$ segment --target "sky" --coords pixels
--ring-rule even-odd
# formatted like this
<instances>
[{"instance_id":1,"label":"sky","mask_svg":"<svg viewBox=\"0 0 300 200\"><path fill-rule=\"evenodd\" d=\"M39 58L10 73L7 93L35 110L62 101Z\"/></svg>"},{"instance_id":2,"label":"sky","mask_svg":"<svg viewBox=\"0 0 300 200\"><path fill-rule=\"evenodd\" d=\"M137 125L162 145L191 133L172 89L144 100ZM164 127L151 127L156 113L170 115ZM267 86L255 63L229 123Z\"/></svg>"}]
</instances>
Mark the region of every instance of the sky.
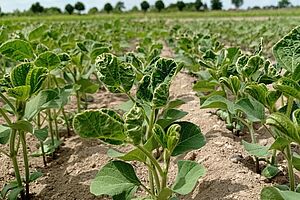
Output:
<instances>
[{"instance_id":1,"label":"sky","mask_svg":"<svg viewBox=\"0 0 300 200\"><path fill-rule=\"evenodd\" d=\"M13 11L17 9L21 10L27 10L31 5L32 4L38 1L40 2L42 6L46 7L50 7L54 6L59 7L64 10L65 5L69 3L74 5L78 0L0 0L0 6L3 12L9 12ZM92 7L98 7L99 9L103 9L104 4L108 2L114 5L121 0L79 0L81 1L86 5L86 9L88 9ZM241 8L247 8L250 6L258 6L273 5L277 5L278 1L279 0L244 0L244 4ZM130 9L131 8L135 5L139 6L142 1L143 0L123 0L121 1L125 2L126 9ZM222 0L224 9L233 8L233 5L231 4L231 0ZM167 5L171 3L175 3L179 0L164 0L165 4ZM294 5L300 5L300 0L290 0L290 2ZM157 0L148 0L149 4L155 4L153 3ZM193 2L196 0L182 0L185 2ZM203 2L205 2L209 5L210 0L203 0Z\"/></svg>"}]
</instances>

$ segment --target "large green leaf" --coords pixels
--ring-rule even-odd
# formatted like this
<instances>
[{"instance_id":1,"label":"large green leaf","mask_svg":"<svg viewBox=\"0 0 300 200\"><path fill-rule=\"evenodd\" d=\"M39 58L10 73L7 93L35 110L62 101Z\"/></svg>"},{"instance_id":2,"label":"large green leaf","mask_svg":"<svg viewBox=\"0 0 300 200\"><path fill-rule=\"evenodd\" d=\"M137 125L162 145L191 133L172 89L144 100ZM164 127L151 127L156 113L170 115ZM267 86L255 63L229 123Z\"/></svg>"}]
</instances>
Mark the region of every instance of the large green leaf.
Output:
<instances>
[{"instance_id":1,"label":"large green leaf","mask_svg":"<svg viewBox=\"0 0 300 200\"><path fill-rule=\"evenodd\" d=\"M43 36L47 30L47 26L44 24L34 29L29 33L28 38L31 41L40 39L42 36L43 38Z\"/></svg>"},{"instance_id":2,"label":"large green leaf","mask_svg":"<svg viewBox=\"0 0 300 200\"><path fill-rule=\"evenodd\" d=\"M193 190L196 185L199 178L205 175L206 171L205 167L202 165L192 161L179 160L181 161L178 161L178 173L175 182L172 187L172 190L177 193L183 195L185 195L189 193Z\"/></svg>"},{"instance_id":3,"label":"large green leaf","mask_svg":"<svg viewBox=\"0 0 300 200\"><path fill-rule=\"evenodd\" d=\"M97 196L104 195L114 196L133 189L141 184L140 180L138 179L132 166L129 164L125 162L121 161L111 161L111 162L104 166L97 174L95 178L92 182L90 186L90 189L91 193Z\"/></svg>"},{"instance_id":4,"label":"large green leaf","mask_svg":"<svg viewBox=\"0 0 300 200\"><path fill-rule=\"evenodd\" d=\"M269 154L269 148L268 146L264 146L254 143L249 143L243 140L242 143L246 151L251 155L259 157L267 157Z\"/></svg>"},{"instance_id":5,"label":"large green leaf","mask_svg":"<svg viewBox=\"0 0 300 200\"><path fill-rule=\"evenodd\" d=\"M261 200L296 200L300 199L300 193L298 193L290 191L282 191L274 187L265 187L261 192L260 196Z\"/></svg>"},{"instance_id":6,"label":"large green leaf","mask_svg":"<svg viewBox=\"0 0 300 200\"><path fill-rule=\"evenodd\" d=\"M51 108L60 108L60 106L54 101L53 100L57 99L59 94L58 93L57 91L49 89L45 90L43 90L41 91L27 103L25 110L24 118L30 120L39 112L44 109Z\"/></svg>"},{"instance_id":7,"label":"large green leaf","mask_svg":"<svg viewBox=\"0 0 300 200\"><path fill-rule=\"evenodd\" d=\"M281 137L288 139L290 141L297 142L299 145L300 143L300 134L299 134L297 129L292 121L285 115L281 113L272 113L267 119L266 124L274 127L278 130L281 135Z\"/></svg>"},{"instance_id":8,"label":"large green leaf","mask_svg":"<svg viewBox=\"0 0 300 200\"><path fill-rule=\"evenodd\" d=\"M200 128L196 125L190 122L176 122L173 124L177 124L180 125L181 128L180 133L180 137L178 142L177 145L172 153L172 156L176 156L192 150L196 150L202 147L206 144L206 140L204 135L201 132Z\"/></svg>"},{"instance_id":9,"label":"large green leaf","mask_svg":"<svg viewBox=\"0 0 300 200\"><path fill-rule=\"evenodd\" d=\"M46 68L49 70L52 70L56 68L60 65L61 61L58 55L52 52L48 51L39 55L36 59L34 63L37 67L41 67Z\"/></svg>"},{"instance_id":10,"label":"large green leaf","mask_svg":"<svg viewBox=\"0 0 300 200\"><path fill-rule=\"evenodd\" d=\"M300 85L295 81L291 79L284 77L280 78L275 84L273 84L274 89L275 89L281 92L287 96L290 96L295 98L299 100L300 100Z\"/></svg>"},{"instance_id":11,"label":"large green leaf","mask_svg":"<svg viewBox=\"0 0 300 200\"><path fill-rule=\"evenodd\" d=\"M23 40L17 39L13 40L11 40L4 43L0 46L0 53L11 59L19 61L23 61L27 59L33 59L35 56L33 52L33 50L29 42Z\"/></svg>"},{"instance_id":12,"label":"large green leaf","mask_svg":"<svg viewBox=\"0 0 300 200\"><path fill-rule=\"evenodd\" d=\"M278 63L285 69L291 73L293 73L300 64L300 26L299 26L295 28L278 42L274 45L273 50L274 55Z\"/></svg>"},{"instance_id":13,"label":"large green leaf","mask_svg":"<svg viewBox=\"0 0 300 200\"><path fill-rule=\"evenodd\" d=\"M234 103L228 100L222 96L218 95L214 95L214 96L209 97L201 106L202 109L209 108L215 108L227 110L231 113L234 114L235 112L235 108Z\"/></svg>"},{"instance_id":14,"label":"large green leaf","mask_svg":"<svg viewBox=\"0 0 300 200\"><path fill-rule=\"evenodd\" d=\"M265 110L263 105L259 102L253 98L249 96L248 98L243 98L237 101L236 105L235 106L235 110L238 110L243 112L246 116L249 121L254 122L263 122L265 119Z\"/></svg>"},{"instance_id":15,"label":"large green leaf","mask_svg":"<svg viewBox=\"0 0 300 200\"><path fill-rule=\"evenodd\" d=\"M84 138L97 138L105 140L114 140L122 142L126 139L126 135L124 131L124 123L122 119L115 111L107 109L102 109L95 111L86 111L75 116L73 121L73 125L75 132Z\"/></svg>"},{"instance_id":16,"label":"large green leaf","mask_svg":"<svg viewBox=\"0 0 300 200\"><path fill-rule=\"evenodd\" d=\"M117 57L109 53L105 53L97 57L96 62L96 68L98 72L100 81L102 81L108 89L112 92L128 92L131 88L134 82L135 78L135 74L133 68L130 64L122 62L119 61Z\"/></svg>"}]
</instances>

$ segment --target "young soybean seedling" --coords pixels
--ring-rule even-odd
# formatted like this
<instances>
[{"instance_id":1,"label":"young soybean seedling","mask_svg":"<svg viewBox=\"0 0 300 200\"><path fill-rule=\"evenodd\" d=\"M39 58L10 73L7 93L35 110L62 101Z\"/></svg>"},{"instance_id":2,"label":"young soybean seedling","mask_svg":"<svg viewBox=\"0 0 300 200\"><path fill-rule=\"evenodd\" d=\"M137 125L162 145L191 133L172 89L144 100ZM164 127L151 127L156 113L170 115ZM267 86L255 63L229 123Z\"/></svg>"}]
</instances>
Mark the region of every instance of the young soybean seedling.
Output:
<instances>
[{"instance_id":1,"label":"young soybean seedling","mask_svg":"<svg viewBox=\"0 0 300 200\"><path fill-rule=\"evenodd\" d=\"M0 109L0 113L5 120L7 124L0 126L5 135L3 143L9 142L9 153L2 151L1 152L8 156L12 161L16 179L5 186L1 192L1 197L6 198L7 194L9 199L16 199L20 194L22 200L29 199L29 183L35 180L41 176L41 173L37 172L30 175L26 138L26 133L34 133L34 128L30 121L24 117L27 103L31 97L38 93L42 87L48 72L47 68L35 66L32 62L21 62L27 60L33 60L35 56L32 50L30 43L22 40L12 40L5 43L0 46L0 52L4 55L21 63L13 68L8 76L1 81L1 91L0 96L5 103L7 104L8 108L4 107ZM17 156L21 142L24 164L25 178L21 178ZM23 181L25 184L25 189L24 191ZM14 114L11 118L9 114Z\"/></svg>"},{"instance_id":2,"label":"young soybean seedling","mask_svg":"<svg viewBox=\"0 0 300 200\"><path fill-rule=\"evenodd\" d=\"M200 177L204 175L206 170L202 165L192 161L179 160L178 165L178 174L175 182L171 186L169 182L169 170L171 158L195 149L198 149L205 145L205 139L199 127L192 123L183 121L179 123L175 120L168 121L158 117L162 112L170 107L169 90L171 82L181 68L172 59L156 58L143 72L143 77L138 85L136 96L132 96L130 91L136 79L135 70L131 64L120 60L112 54L102 54L97 58L96 63L99 79L111 92L126 94L132 102L131 108L122 116L115 111L110 109L103 109L92 111L86 111L75 116L73 123L74 129L76 133L85 138L97 138L107 143L115 145L127 144L133 146L133 150L124 153L110 150L109 155L115 159L102 167L91 184L90 188L91 192L97 196L103 195L107 195L111 196L115 199L132 199L137 188L141 187L147 194L148 199L157 199L166 200L176 196L176 194L186 195L192 191ZM145 183L138 178L130 161L137 161L144 165L148 170L148 181ZM156 158L154 154L155 149L161 151L160 158Z\"/></svg>"}]
</instances>

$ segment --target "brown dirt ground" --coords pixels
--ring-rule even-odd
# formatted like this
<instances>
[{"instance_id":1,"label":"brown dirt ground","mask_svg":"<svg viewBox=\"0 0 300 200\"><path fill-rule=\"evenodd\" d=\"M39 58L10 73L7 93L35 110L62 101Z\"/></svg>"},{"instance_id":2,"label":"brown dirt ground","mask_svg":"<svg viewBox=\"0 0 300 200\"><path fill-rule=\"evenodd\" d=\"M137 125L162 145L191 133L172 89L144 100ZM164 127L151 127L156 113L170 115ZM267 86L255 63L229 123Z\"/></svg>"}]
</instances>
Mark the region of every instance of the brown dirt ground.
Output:
<instances>
[{"instance_id":1,"label":"brown dirt ground","mask_svg":"<svg viewBox=\"0 0 300 200\"><path fill-rule=\"evenodd\" d=\"M242 139L249 140L248 135L240 137L234 135L225 128L225 124L209 112L213 110L200 110L199 101L192 89L192 85L195 79L182 71L175 79L171 88L171 98L182 98L186 100L186 104L182 105L181 109L190 113L183 119L193 122L200 126L207 139L207 144L199 150L190 153L185 156L186 160L192 158L201 163L207 168L207 173L204 178L200 179L199 183L192 194L181 198L185 200L255 200L259 199L259 195L262 188L273 183L287 183L286 174L285 172L271 183L263 177L254 172L254 165L252 160L245 151L240 143ZM73 134L69 137L63 137L63 144L56 154L55 159L48 159L49 163L47 167L43 167L42 158L30 158L30 164L31 170L40 170L45 175L30 185L34 200L75 200L110 199L106 197L95 197L89 193L89 183L93 179L97 172L109 159L106 154L109 147L96 140L84 140ZM117 96L102 90L95 95L95 101L88 107L92 109L103 107L114 107L127 99L122 96ZM0 187L2 187L7 180L13 179L11 163L9 159L0 154ZM272 140L269 135L260 129L258 137L261 144L269 144ZM27 134L30 153L36 149L36 140L31 136ZM177 169L174 160L171 166L171 180L174 179ZM138 168L137 173L142 175L142 181L145 177L144 168ZM172 55L169 49L163 49L163 55L171 57ZM70 105L69 110L75 109L74 99ZM238 162L234 161L235 156L241 158ZM122 147L118 149L124 150L129 148L128 147ZM24 164L20 161L21 169Z\"/></svg>"}]
</instances>

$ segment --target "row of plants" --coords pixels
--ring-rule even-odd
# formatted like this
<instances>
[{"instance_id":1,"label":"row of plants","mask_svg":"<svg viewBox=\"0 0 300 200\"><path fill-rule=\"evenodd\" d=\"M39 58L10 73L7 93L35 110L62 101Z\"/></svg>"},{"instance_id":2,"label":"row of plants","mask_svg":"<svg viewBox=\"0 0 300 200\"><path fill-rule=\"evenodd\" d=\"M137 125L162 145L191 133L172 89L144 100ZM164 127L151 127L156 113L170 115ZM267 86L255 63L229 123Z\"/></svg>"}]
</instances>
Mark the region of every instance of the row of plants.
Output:
<instances>
[{"instance_id":1,"label":"row of plants","mask_svg":"<svg viewBox=\"0 0 300 200\"><path fill-rule=\"evenodd\" d=\"M128 46L120 47L121 43L132 37L132 30L126 30L126 39L119 38L123 30L118 20L111 24L107 23L103 25L111 35L107 39L105 35L95 36L83 30L76 34L67 28L62 30L63 24L57 26L41 25L30 30L26 30L11 33L9 29L2 29L2 39L0 49L2 65L1 94L1 102L5 105L0 109L1 115L5 122L0 127L1 153L11 159L16 179L6 183L1 192L1 199L30 199L30 189L29 184L42 176L41 172L30 169L30 156L41 156L46 167L48 155L54 157L56 151L62 142L59 127L65 127L69 133L72 128L81 136L87 138L97 138L107 143L117 145L125 144L132 145L134 149L126 153L110 150L109 155L116 159L103 167L91 185L91 191L96 195L111 195L115 199L131 199L138 187L143 188L148 197L154 199L162 199L175 198L176 194L184 195L192 191L198 179L205 174L205 168L196 162L183 160L178 162L178 176L173 186L169 185L168 177L170 164L173 157L201 147L206 143L199 127L189 122L179 122L187 113L176 108L184 103L181 99L169 100L169 88L172 80L182 67L171 59L160 58L163 46L143 33L134 53L122 53ZM95 111L85 110L89 108L86 101L87 95L97 92L101 85L106 87L111 93L122 93L130 99L122 114L110 109L102 109ZM137 178L129 161L138 161L148 169L149 175L149 181L143 182ZM28 134L32 134L38 142L40 147L38 151L28 154ZM75 98L77 106L76 113L72 124L73 115L64 108L70 101L71 96ZM130 91L133 86L139 89L133 97ZM154 30L150 34L162 35L165 33ZM94 131L90 131L90 127L95 127ZM107 52L115 52L115 56ZM19 168L24 163L24 169ZM84 36L79 34L85 32ZM110 43L105 41L115 41Z\"/></svg>"},{"instance_id":2,"label":"row of plants","mask_svg":"<svg viewBox=\"0 0 300 200\"><path fill-rule=\"evenodd\" d=\"M299 28L295 29L276 44L273 49L277 64L272 64L265 56L264 47L270 48L261 41L252 53L245 53L238 47L225 47L212 36L205 34L193 34L191 22L181 26L172 22L160 21L134 22L137 26L124 26L121 20L101 23L71 22L36 24L28 27L28 22L18 24L8 23L2 26L0 31L1 93L0 99L4 105L0 110L1 117L5 122L0 127L0 153L8 157L13 165L16 179L6 184L2 190L0 197L4 199L30 199L29 184L43 175L29 168L31 156L41 156L45 166L49 156L54 156L61 143L60 127L65 127L68 133L72 129L83 138L95 138L111 145L128 145L133 148L127 152L121 152L111 149L108 153L113 160L101 168L91 185L91 192L96 195L108 195L115 199L126 199L139 198L135 194L141 188L146 199L176 199L191 192L199 179L205 174L204 166L195 162L183 160L179 161L177 177L173 184L169 179L170 165L176 156L201 148L205 143L205 138L198 126L190 122L180 121L187 113L177 108L185 102L179 99L170 99L169 90L171 82L180 70L184 67L201 78L194 86L194 90L198 92L202 108L218 108L217 114L227 123L227 128L237 135L246 128L251 134L251 142L243 141L244 148L254 157L257 172L271 179L279 173L277 157L280 152L287 160L290 183L289 188L282 186L265 188L262 192L262 199L287 199L291 196L298 197L293 169L299 170L300 156L293 151L291 147L299 142L299 61L297 47ZM112 93L120 93L128 97L129 101L121 105L122 111L110 109L88 110L88 101L89 95L97 92L102 86ZM256 125L262 125L276 140L271 146L262 146L257 143ZM163 48L162 42L164 38L175 51L176 60L159 57ZM29 154L27 140L28 134L33 134L39 145L39 151ZM130 162L138 162L139 169L147 169L149 179L138 178ZM76 99L77 110L72 112L65 108L72 98ZM24 169L20 169L20 157L24 165ZM215 27L208 22L206 27ZM259 167L264 162L264 169ZM229 29L234 26L230 22ZM170 35L166 26L170 27ZM266 26L271 27L272 21Z\"/></svg>"},{"instance_id":3,"label":"row of plants","mask_svg":"<svg viewBox=\"0 0 300 200\"><path fill-rule=\"evenodd\" d=\"M208 36L200 36L199 41L199 51L195 56L199 66L199 71L195 72L200 79L192 86L200 98L200 104L202 109L213 108L218 109L216 113L220 118L226 122L227 129L231 130L234 134L239 135L241 131L246 130L250 133L251 141L249 142L243 140L242 143L245 149L254 159L256 167L256 172L261 174L269 179L273 178L280 172L279 168L278 155L282 154L287 162L287 168L289 179L289 185L279 185L264 188L261 193L261 199L266 200L298 199L300 196L299 192L300 185L296 185L294 169L299 170L299 155L292 147L299 145L299 139L300 135L299 128L300 117L299 96L300 92L299 77L299 58L298 43L300 32L298 26L276 43L273 48L273 54L276 60L276 64L267 59L263 55L263 39L260 43L254 53L245 53L236 47L222 47L218 41ZM257 138L257 128L258 126L268 132L274 139L273 145L268 146L263 146L258 143ZM265 163L263 169L260 168L262 162Z\"/></svg>"}]
</instances>

